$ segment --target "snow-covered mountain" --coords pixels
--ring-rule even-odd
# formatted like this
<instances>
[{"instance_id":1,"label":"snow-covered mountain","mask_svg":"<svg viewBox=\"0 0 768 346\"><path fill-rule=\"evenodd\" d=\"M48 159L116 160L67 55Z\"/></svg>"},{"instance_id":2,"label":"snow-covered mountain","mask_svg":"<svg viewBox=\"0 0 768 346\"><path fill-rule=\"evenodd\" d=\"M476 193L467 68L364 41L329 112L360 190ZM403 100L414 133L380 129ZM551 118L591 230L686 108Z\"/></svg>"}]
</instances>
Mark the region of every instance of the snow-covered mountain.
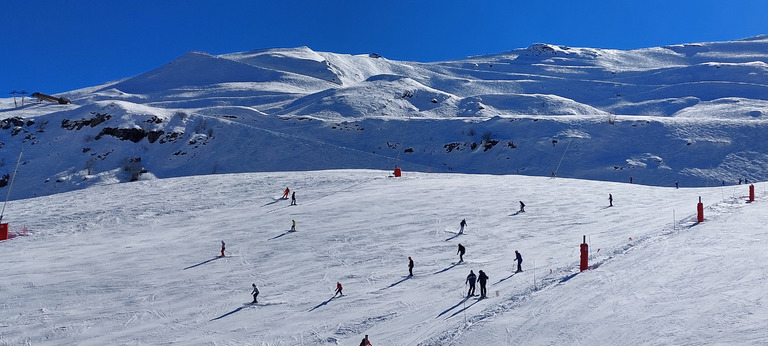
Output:
<instances>
[{"instance_id":1,"label":"snow-covered mountain","mask_svg":"<svg viewBox=\"0 0 768 346\"><path fill-rule=\"evenodd\" d=\"M565 47L541 44L500 54L433 63L391 61L375 54L356 56L312 51L305 47L218 55L194 52L140 76L61 94L73 103L60 105L0 98L0 194L11 194L2 222L9 222L13 239L0 242L0 345L124 344L243 345L356 345L367 334L375 345L765 344L766 231L766 183L756 184L757 201L746 202L747 187L739 179L766 180L768 146L765 142L767 35L738 41L694 44L626 51ZM488 298L466 297L468 271L488 273ZM590 247L590 271L578 272L579 246L585 236ZM279 198L285 186L297 193L298 206ZM524 272L515 274L514 250L522 252ZM259 304L249 305L252 282L260 288ZM696 202L704 203L705 222L696 222ZM464 263L456 263L458 243L467 247ZM9 183L20 152L24 151L11 192ZM344 284L344 297L332 298L336 281ZM395 165L405 170L403 178L388 178ZM415 260L414 277L406 276L409 255ZM465 234L457 234L461 218L469 222ZM226 241L226 257L218 257L221 240ZM517 212L519 200L527 204L525 213ZM288 232L294 219L298 231Z\"/></svg>"},{"instance_id":2,"label":"snow-covered mountain","mask_svg":"<svg viewBox=\"0 0 768 346\"><path fill-rule=\"evenodd\" d=\"M20 99L0 99L0 192L6 187L20 152L24 152L13 199L73 190L87 186L137 179L223 173L357 168L392 169L397 166L407 171L485 173L572 177L612 181L634 181L641 184L672 186L676 180L686 186L732 184L741 179L767 179L768 143L758 140L766 130L768 35L736 41L689 44L626 51L536 44L504 53L433 63L394 61L378 55L350 55L312 51L306 47L291 49L271 49L219 55L191 52L163 66L135 77L61 94L73 102L68 105L29 102L15 108Z\"/></svg>"}]
</instances>

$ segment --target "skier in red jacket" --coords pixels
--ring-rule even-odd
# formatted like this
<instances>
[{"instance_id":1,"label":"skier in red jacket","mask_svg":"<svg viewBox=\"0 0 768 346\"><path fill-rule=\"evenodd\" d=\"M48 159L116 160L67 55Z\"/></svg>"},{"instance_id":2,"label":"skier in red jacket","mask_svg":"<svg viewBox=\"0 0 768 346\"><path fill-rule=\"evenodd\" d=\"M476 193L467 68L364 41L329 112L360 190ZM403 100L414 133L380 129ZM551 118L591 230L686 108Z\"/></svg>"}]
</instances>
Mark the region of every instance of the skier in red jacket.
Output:
<instances>
[{"instance_id":1,"label":"skier in red jacket","mask_svg":"<svg viewBox=\"0 0 768 346\"><path fill-rule=\"evenodd\" d=\"M337 282L337 287L334 296L335 298L338 293L339 296L343 296L342 290L342 286L340 282Z\"/></svg>"}]
</instances>

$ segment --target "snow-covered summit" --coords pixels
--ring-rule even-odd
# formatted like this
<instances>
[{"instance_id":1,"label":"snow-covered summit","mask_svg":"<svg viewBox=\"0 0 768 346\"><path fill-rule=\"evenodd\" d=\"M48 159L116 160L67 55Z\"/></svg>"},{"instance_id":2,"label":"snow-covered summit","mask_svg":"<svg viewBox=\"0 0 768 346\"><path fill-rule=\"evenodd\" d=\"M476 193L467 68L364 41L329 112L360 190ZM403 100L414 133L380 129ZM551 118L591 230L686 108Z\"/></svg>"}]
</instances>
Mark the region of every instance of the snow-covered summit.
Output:
<instances>
[{"instance_id":1,"label":"snow-covered summit","mask_svg":"<svg viewBox=\"0 0 768 346\"><path fill-rule=\"evenodd\" d=\"M768 160L768 145L756 140L765 130L768 91L768 37L760 36L737 41L694 43L630 50L582 48L540 43L506 52L448 61L425 63L387 59L372 53L356 55L312 51L309 47L267 49L219 55L193 51L143 74L60 95L72 100L70 105L30 103L20 106L12 99L0 99L1 134L0 185L10 180L11 166L23 148L25 160L18 178L25 188L14 191L14 197L26 197L88 187L100 181L121 181L111 176L139 158L145 176L168 177L216 173L352 168L390 169L396 165L414 171L552 175L627 182L630 176L642 184L667 185L679 180L691 185L734 183L739 178L768 178L758 167ZM746 166L733 165L747 156L758 161ZM560 135L573 130L590 135L576 138Z\"/></svg>"}]
</instances>

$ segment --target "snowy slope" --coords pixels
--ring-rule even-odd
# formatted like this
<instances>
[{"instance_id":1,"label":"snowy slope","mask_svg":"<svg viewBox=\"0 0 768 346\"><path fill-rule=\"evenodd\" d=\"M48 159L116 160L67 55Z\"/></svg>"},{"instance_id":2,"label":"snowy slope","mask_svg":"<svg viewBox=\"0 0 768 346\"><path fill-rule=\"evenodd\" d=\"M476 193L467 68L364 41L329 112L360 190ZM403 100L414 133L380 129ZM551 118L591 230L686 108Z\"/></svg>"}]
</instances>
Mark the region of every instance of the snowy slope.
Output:
<instances>
[{"instance_id":1,"label":"snowy slope","mask_svg":"<svg viewBox=\"0 0 768 346\"><path fill-rule=\"evenodd\" d=\"M765 245L766 184L756 184L757 202L746 204L747 185L680 189L571 179L521 176L407 173L401 178L388 178L389 171L341 170L326 171L214 175L114 184L9 203L5 219L16 233L25 225L28 235L1 242L3 275L0 286L0 344L77 345L130 344L259 345L355 345L366 333L376 345L575 344L761 344L768 341L763 331L768 312L764 306L767 262ZM465 298L468 271L484 270L489 276L489 299ZM592 270L578 273L579 244L585 234L590 244ZM298 206L278 198L286 185L296 192ZM251 282L260 287L259 305L248 306ZM706 222L694 223L698 197L704 201ZM524 273L514 274L514 249L522 253ZM466 245L465 263L457 265L456 244ZM337 280L344 285L344 297L331 299ZM407 278L407 256L415 258L414 278ZM227 257L217 258L221 239L227 242ZM456 235L461 218L469 223L464 235ZM526 202L526 213L517 213L518 199ZM297 221L297 232L288 232L292 219ZM610 192L615 207L607 207Z\"/></svg>"},{"instance_id":2,"label":"snowy slope","mask_svg":"<svg viewBox=\"0 0 768 346\"><path fill-rule=\"evenodd\" d=\"M759 36L738 41L685 44L625 51L537 44L497 54L433 63L397 61L378 56L316 52L307 47L271 49L216 55L195 51L141 75L63 94L74 102L70 105L47 104L0 98L0 193L5 192L20 153L24 153L12 198L25 198L132 180L226 173L340 169L393 169L396 165L408 171L514 174L563 177L625 182L631 177L639 184L670 186L677 180L685 186L709 186L738 183L738 179L768 180L768 143L758 140L766 131L768 36Z\"/></svg>"}]
</instances>

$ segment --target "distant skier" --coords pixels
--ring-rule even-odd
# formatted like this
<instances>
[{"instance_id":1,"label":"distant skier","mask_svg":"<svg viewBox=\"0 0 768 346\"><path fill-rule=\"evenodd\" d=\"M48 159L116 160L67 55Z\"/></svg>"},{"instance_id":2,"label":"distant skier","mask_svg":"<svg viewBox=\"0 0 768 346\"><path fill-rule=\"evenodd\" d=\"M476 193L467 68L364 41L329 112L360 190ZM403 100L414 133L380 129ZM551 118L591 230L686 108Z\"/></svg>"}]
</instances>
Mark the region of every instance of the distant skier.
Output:
<instances>
[{"instance_id":1,"label":"distant skier","mask_svg":"<svg viewBox=\"0 0 768 346\"><path fill-rule=\"evenodd\" d=\"M469 287L467 296L473 296L475 292L476 278L477 278L473 271L471 270L469 275L467 277L465 284L469 283Z\"/></svg>"},{"instance_id":2,"label":"distant skier","mask_svg":"<svg viewBox=\"0 0 768 346\"><path fill-rule=\"evenodd\" d=\"M489 278L481 269L479 272L478 281L480 285L481 291L481 298L486 298L487 291L486 290L486 283Z\"/></svg>"},{"instance_id":3,"label":"distant skier","mask_svg":"<svg viewBox=\"0 0 768 346\"><path fill-rule=\"evenodd\" d=\"M296 230L296 224L295 220L292 220L292 225L290 230L291 232L295 232Z\"/></svg>"},{"instance_id":4,"label":"distant skier","mask_svg":"<svg viewBox=\"0 0 768 346\"><path fill-rule=\"evenodd\" d=\"M464 229L467 224L465 219L462 219L460 223L460 229L459 234L463 234Z\"/></svg>"},{"instance_id":5,"label":"distant skier","mask_svg":"<svg viewBox=\"0 0 768 346\"><path fill-rule=\"evenodd\" d=\"M335 298L338 293L339 296L343 296L342 289L343 289L341 283L339 282L337 282L337 285L336 290L334 296Z\"/></svg>"},{"instance_id":6,"label":"distant skier","mask_svg":"<svg viewBox=\"0 0 768 346\"><path fill-rule=\"evenodd\" d=\"M289 205L297 205L296 200L295 191L294 191L291 196L291 204Z\"/></svg>"},{"instance_id":7,"label":"distant skier","mask_svg":"<svg viewBox=\"0 0 768 346\"><path fill-rule=\"evenodd\" d=\"M408 267L409 269L409 276L413 276L413 275L412 271L414 266L414 262L411 257L408 257L409 261Z\"/></svg>"},{"instance_id":8,"label":"distant skier","mask_svg":"<svg viewBox=\"0 0 768 346\"><path fill-rule=\"evenodd\" d=\"M459 242L458 246L458 250L457 254L460 255L460 259L459 263L463 262L463 256L465 253L465 247L461 244Z\"/></svg>"},{"instance_id":9,"label":"distant skier","mask_svg":"<svg viewBox=\"0 0 768 346\"><path fill-rule=\"evenodd\" d=\"M633 182L633 178L631 175L629 179L630 184L634 183Z\"/></svg>"},{"instance_id":10,"label":"distant skier","mask_svg":"<svg viewBox=\"0 0 768 346\"><path fill-rule=\"evenodd\" d=\"M738 184L741 185L742 184L742 180L740 177L738 180Z\"/></svg>"},{"instance_id":11,"label":"distant skier","mask_svg":"<svg viewBox=\"0 0 768 346\"><path fill-rule=\"evenodd\" d=\"M676 181L675 184L676 189L679 189L679 181Z\"/></svg>"},{"instance_id":12,"label":"distant skier","mask_svg":"<svg viewBox=\"0 0 768 346\"><path fill-rule=\"evenodd\" d=\"M523 261L523 260L518 250L515 250L515 254L516 258L514 261L517 261L517 269L516 273L522 272L523 271L521 268L521 264Z\"/></svg>"},{"instance_id":13,"label":"distant skier","mask_svg":"<svg viewBox=\"0 0 768 346\"><path fill-rule=\"evenodd\" d=\"M251 293L251 294L253 297L253 303L257 303L257 297L259 293L259 291L255 284L255 283L252 284L253 290Z\"/></svg>"},{"instance_id":14,"label":"distant skier","mask_svg":"<svg viewBox=\"0 0 768 346\"><path fill-rule=\"evenodd\" d=\"M282 197L280 198L283 199L287 199L289 195L290 191L290 190L287 186L286 189L285 188L284 193Z\"/></svg>"},{"instance_id":15,"label":"distant skier","mask_svg":"<svg viewBox=\"0 0 768 346\"><path fill-rule=\"evenodd\" d=\"M372 345L368 339L368 335L365 335L365 336L362 340L359 346L372 346Z\"/></svg>"},{"instance_id":16,"label":"distant skier","mask_svg":"<svg viewBox=\"0 0 768 346\"><path fill-rule=\"evenodd\" d=\"M221 244L221 257L225 257L225 243L222 239Z\"/></svg>"},{"instance_id":17,"label":"distant skier","mask_svg":"<svg viewBox=\"0 0 768 346\"><path fill-rule=\"evenodd\" d=\"M519 201L520 206L519 213L525 212L524 208L525 206L525 204L521 201Z\"/></svg>"},{"instance_id":18,"label":"distant skier","mask_svg":"<svg viewBox=\"0 0 768 346\"><path fill-rule=\"evenodd\" d=\"M612 194L609 193L609 207L612 207L613 206L612 201L613 201Z\"/></svg>"}]
</instances>

